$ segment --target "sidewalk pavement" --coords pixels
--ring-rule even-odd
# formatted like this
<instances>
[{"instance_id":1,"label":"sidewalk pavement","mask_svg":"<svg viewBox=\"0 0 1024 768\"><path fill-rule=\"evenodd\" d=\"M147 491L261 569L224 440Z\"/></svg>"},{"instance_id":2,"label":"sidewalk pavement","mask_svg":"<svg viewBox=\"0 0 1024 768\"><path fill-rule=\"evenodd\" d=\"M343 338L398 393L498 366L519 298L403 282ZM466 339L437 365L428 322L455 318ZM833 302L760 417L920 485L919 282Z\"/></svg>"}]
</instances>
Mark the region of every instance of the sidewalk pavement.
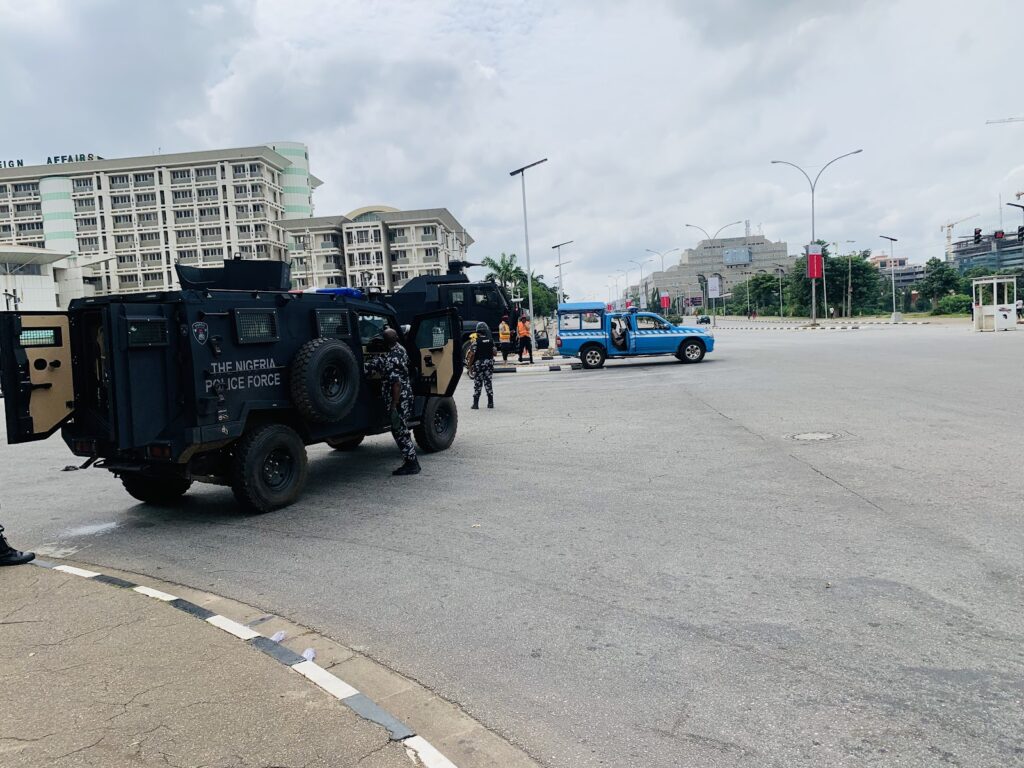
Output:
<instances>
[{"instance_id":1,"label":"sidewalk pavement","mask_svg":"<svg viewBox=\"0 0 1024 768\"><path fill-rule=\"evenodd\" d=\"M100 582L33 565L0 568L0 697L0 764L6 768L39 767L195 766L240 768L270 766L409 768L414 764L401 742L392 740L385 729L357 716L352 710L296 672L225 631L167 603Z\"/></svg>"}]
</instances>

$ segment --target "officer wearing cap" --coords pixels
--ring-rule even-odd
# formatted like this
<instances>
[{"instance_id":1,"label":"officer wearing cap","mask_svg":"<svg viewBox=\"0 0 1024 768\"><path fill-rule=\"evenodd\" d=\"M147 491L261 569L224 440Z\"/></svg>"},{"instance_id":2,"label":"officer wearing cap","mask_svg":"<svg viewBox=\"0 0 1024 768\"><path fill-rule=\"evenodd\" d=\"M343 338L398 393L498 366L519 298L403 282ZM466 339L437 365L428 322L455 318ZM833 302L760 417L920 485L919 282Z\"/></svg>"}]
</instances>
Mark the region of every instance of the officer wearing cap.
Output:
<instances>
[{"instance_id":1,"label":"officer wearing cap","mask_svg":"<svg viewBox=\"0 0 1024 768\"><path fill-rule=\"evenodd\" d=\"M476 337L469 350L469 357L474 383L474 393L472 409L478 409L481 389L486 389L488 408L494 408L493 389L494 355L495 347L490 331L486 323L479 322L476 329Z\"/></svg>"},{"instance_id":2,"label":"officer wearing cap","mask_svg":"<svg viewBox=\"0 0 1024 768\"><path fill-rule=\"evenodd\" d=\"M385 354L374 356L365 364L366 373L379 375L381 379L381 392L385 407L390 416L392 436L404 458L404 464L391 474L400 476L417 474L421 471L412 437L408 425L412 418L414 398L409 371L409 356L400 341L398 333L394 329L388 328L383 331L382 337L387 350Z\"/></svg>"}]
</instances>

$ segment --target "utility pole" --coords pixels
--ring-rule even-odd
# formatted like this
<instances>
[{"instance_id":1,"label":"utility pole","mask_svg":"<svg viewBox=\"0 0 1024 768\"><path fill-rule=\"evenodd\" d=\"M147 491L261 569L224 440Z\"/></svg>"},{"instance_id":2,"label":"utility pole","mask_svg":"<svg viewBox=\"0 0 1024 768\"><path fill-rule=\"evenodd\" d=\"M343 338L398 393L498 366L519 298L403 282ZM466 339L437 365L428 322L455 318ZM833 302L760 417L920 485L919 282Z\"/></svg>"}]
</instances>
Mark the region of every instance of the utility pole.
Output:
<instances>
[{"instance_id":1,"label":"utility pole","mask_svg":"<svg viewBox=\"0 0 1024 768\"><path fill-rule=\"evenodd\" d=\"M880 238L890 241L890 258L892 282L892 308L891 323L897 323L902 321L902 317L896 308L896 295L895 272L895 267L896 263L894 251L894 245L898 238L881 235Z\"/></svg>"},{"instance_id":2,"label":"utility pole","mask_svg":"<svg viewBox=\"0 0 1024 768\"><path fill-rule=\"evenodd\" d=\"M846 314L848 318L852 319L852 256L853 252L852 247L848 254L848 275L847 298L847 310ZM850 247L856 242L852 240L847 240L846 242Z\"/></svg>"},{"instance_id":3,"label":"utility pole","mask_svg":"<svg viewBox=\"0 0 1024 768\"><path fill-rule=\"evenodd\" d=\"M524 226L525 249L527 264L527 276L529 321L531 348L536 349L535 325L532 284L533 278L531 269L529 243L525 178L525 171L547 161L547 157L510 172L510 176L520 175L521 179Z\"/></svg>"}]
</instances>

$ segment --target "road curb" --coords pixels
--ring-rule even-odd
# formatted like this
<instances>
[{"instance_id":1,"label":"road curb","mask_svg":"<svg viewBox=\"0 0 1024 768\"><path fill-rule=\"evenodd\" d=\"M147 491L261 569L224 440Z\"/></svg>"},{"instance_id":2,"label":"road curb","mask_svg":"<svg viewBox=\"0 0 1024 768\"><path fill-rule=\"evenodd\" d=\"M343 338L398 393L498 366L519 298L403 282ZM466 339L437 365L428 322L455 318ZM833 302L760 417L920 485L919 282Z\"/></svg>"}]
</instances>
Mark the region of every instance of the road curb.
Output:
<instances>
[{"instance_id":1,"label":"road curb","mask_svg":"<svg viewBox=\"0 0 1024 768\"><path fill-rule=\"evenodd\" d=\"M458 768L455 764L403 721L396 717L353 686L314 662L247 626L173 594L99 571L37 559L33 565L106 584L111 587L133 591L143 596L160 601L197 619L210 624L233 636L249 647L259 650L308 680L339 701L360 717L384 728L392 741L402 743L414 764L432 768Z\"/></svg>"},{"instance_id":2,"label":"road curb","mask_svg":"<svg viewBox=\"0 0 1024 768\"><path fill-rule=\"evenodd\" d=\"M582 370L582 365L579 363L566 363L562 364L536 365L528 366L503 366L494 368L494 373L544 374L554 372L566 372Z\"/></svg>"}]
</instances>

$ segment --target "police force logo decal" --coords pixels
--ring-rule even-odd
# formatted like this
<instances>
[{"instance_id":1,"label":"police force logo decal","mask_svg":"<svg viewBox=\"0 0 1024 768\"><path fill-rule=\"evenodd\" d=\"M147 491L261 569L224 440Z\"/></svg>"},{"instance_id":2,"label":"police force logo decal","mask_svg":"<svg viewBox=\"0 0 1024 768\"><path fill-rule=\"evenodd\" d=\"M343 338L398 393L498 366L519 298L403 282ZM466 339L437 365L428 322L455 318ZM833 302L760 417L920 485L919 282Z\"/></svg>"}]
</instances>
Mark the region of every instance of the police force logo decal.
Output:
<instances>
[{"instance_id":1,"label":"police force logo decal","mask_svg":"<svg viewBox=\"0 0 1024 768\"><path fill-rule=\"evenodd\" d=\"M198 321L192 324L192 332L195 339L200 345L205 345L208 339L209 333L208 323L204 322Z\"/></svg>"}]
</instances>

